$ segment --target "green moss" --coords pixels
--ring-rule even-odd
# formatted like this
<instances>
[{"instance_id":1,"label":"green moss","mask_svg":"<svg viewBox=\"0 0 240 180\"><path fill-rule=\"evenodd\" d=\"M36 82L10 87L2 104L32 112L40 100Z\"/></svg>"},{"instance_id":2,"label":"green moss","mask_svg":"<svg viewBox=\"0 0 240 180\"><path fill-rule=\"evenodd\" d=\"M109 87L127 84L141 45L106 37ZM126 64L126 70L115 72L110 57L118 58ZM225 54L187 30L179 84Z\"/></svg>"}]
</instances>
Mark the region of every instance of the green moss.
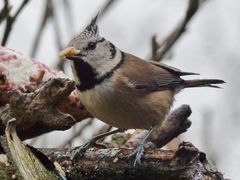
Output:
<instances>
[{"instance_id":1,"label":"green moss","mask_svg":"<svg viewBox=\"0 0 240 180\"><path fill-rule=\"evenodd\" d=\"M14 175L15 175L17 180L23 180L23 178L20 173L19 171L16 171Z\"/></svg>"},{"instance_id":2,"label":"green moss","mask_svg":"<svg viewBox=\"0 0 240 180\"><path fill-rule=\"evenodd\" d=\"M111 141L107 143L104 143L108 148L119 147L125 144L125 143L129 138L129 134L123 133L119 133L112 135L111 140Z\"/></svg>"},{"instance_id":3,"label":"green moss","mask_svg":"<svg viewBox=\"0 0 240 180\"><path fill-rule=\"evenodd\" d=\"M14 177L18 180L23 180L22 176L21 176L20 172L17 171L16 173L15 170L12 166L6 166L4 163L0 162L0 180L11 180L13 175L14 176L16 176Z\"/></svg>"},{"instance_id":4,"label":"green moss","mask_svg":"<svg viewBox=\"0 0 240 180\"><path fill-rule=\"evenodd\" d=\"M11 179L11 177L7 172L5 164L4 164L0 162L0 179L2 180L6 180Z\"/></svg>"}]
</instances>

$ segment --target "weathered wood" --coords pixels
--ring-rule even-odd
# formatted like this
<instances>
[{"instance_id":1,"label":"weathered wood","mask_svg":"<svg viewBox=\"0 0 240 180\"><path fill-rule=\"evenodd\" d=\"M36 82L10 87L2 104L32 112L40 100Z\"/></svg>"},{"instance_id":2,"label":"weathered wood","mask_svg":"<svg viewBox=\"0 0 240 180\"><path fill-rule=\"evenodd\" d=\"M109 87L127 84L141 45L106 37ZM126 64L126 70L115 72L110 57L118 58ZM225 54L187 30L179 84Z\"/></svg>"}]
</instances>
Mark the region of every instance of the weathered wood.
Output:
<instances>
[{"instance_id":1,"label":"weathered wood","mask_svg":"<svg viewBox=\"0 0 240 180\"><path fill-rule=\"evenodd\" d=\"M186 132L187 130L191 125L191 121L188 120L188 118L191 114L192 113L191 109L189 105L182 105L170 113L166 120L160 125L152 135L150 138L151 142L153 142L157 147L161 148L173 139L182 133Z\"/></svg>"},{"instance_id":2,"label":"weathered wood","mask_svg":"<svg viewBox=\"0 0 240 180\"><path fill-rule=\"evenodd\" d=\"M78 116L77 120L72 116L70 114L66 114L60 111L59 108L60 104L67 101L68 96L74 89L74 82L68 79L54 78L56 79L51 79L44 83L40 88L36 90L32 93L23 93L19 91L14 91L7 94L8 98L9 108L1 108L2 110L1 117L4 114L10 114L14 117L17 117L17 128L18 134L21 139L25 139L37 136L38 135L55 130L65 130L71 127L76 123L91 115L84 110L80 108L76 110L76 105L73 105L75 111L74 115ZM68 111L66 106L62 106L62 111ZM6 125L6 121L3 120L7 118L0 117L2 119L2 123ZM3 125L0 127L4 127Z\"/></svg>"},{"instance_id":3,"label":"weathered wood","mask_svg":"<svg viewBox=\"0 0 240 180\"><path fill-rule=\"evenodd\" d=\"M50 165L46 165L42 163L41 159L37 156L33 153L34 151L21 142L21 141L18 137L16 131L16 119L12 119L7 122L7 126L5 132L5 137L7 138L2 137L1 140L2 145L4 148L5 152L7 152L9 162L15 167L15 171L21 174L22 177L26 180L45 180L47 179L56 180L60 179L60 175L56 173L54 165L49 160ZM46 168L50 166L51 165L51 169ZM6 141L6 143L3 142Z\"/></svg>"},{"instance_id":4,"label":"weathered wood","mask_svg":"<svg viewBox=\"0 0 240 180\"><path fill-rule=\"evenodd\" d=\"M41 150L53 161L57 161L64 169L68 178L73 179L123 179L190 179L197 179L222 180L223 176L209 164L204 153L201 152L190 143L183 142L176 151L168 150L150 149L145 151L145 153L142 159L142 164L134 168L133 165L133 160L125 157L134 151L133 149L119 148L98 149L92 148L88 150L79 158L73 161L71 160L72 150L47 149Z\"/></svg>"},{"instance_id":5,"label":"weathered wood","mask_svg":"<svg viewBox=\"0 0 240 180\"><path fill-rule=\"evenodd\" d=\"M0 109L8 103L13 115L17 120L18 125L17 129L20 139L27 139L55 130L65 130L71 127L76 123L86 118L91 116L83 106L80 100L74 92L75 87L74 82L61 72L59 72L49 68L45 65L35 61L31 58L13 50L0 46ZM0 117L0 135L4 134L4 131L6 123Z\"/></svg>"}]
</instances>

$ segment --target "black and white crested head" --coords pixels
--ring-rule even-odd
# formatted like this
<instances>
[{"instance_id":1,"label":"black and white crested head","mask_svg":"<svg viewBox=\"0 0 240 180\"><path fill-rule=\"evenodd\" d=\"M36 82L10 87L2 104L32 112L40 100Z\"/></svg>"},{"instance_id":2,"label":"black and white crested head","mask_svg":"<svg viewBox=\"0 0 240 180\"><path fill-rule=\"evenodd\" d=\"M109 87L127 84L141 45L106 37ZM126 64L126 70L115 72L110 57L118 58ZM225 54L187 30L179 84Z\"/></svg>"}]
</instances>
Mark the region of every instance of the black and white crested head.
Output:
<instances>
[{"instance_id":1,"label":"black and white crested head","mask_svg":"<svg viewBox=\"0 0 240 180\"><path fill-rule=\"evenodd\" d=\"M96 24L97 16L96 16L86 28L77 36L71 40L68 46L76 49L80 51L78 55L74 57L68 59L72 59L72 65L76 72L80 72L78 76L80 83L82 83L84 74L83 74L86 70L86 66L88 66L89 71L92 70L91 76L94 76L95 79L99 79L105 77L119 65L122 59L122 52L110 42L105 39L99 35L98 25ZM80 63L83 64L84 62L84 69L81 69ZM82 77L79 77L81 73ZM86 74L89 76L91 74Z\"/></svg>"}]
</instances>

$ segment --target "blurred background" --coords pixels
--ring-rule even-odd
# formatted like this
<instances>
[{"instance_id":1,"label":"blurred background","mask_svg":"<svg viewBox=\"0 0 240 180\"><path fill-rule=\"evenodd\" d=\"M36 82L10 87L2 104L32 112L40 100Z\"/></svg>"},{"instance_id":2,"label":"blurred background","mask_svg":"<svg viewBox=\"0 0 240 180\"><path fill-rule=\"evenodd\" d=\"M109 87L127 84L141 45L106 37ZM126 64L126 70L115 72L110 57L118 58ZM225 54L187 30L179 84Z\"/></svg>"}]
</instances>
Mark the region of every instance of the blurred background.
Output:
<instances>
[{"instance_id":1,"label":"blurred background","mask_svg":"<svg viewBox=\"0 0 240 180\"><path fill-rule=\"evenodd\" d=\"M204 0L202 5L189 24L186 31L172 48L163 62L186 71L191 71L201 73L200 78L217 78L225 80L227 83L223 85L223 89L204 88L188 89L177 95L174 107L178 107L182 104L189 104L193 112L190 118L192 125L187 132L181 135L180 139L191 142L202 151L206 153L210 161L223 173L226 178L239 179L240 157L240 110L240 70L240 0ZM157 35L157 41L161 42L177 25L184 17L188 4L188 0L152 0L150 4L149 0L116 0L112 1L102 0L33 0L28 2L16 20L8 40L5 46L30 56L47 65L54 68L60 68L71 77L71 71L68 63L61 67L58 60L58 52L65 47L72 37L79 33L98 12L102 12L98 22L101 35L112 42L122 50L144 58L151 57L151 40L153 35ZM67 131L60 131L47 134L30 141L36 147L59 147L78 130L85 126L87 121L79 124ZM80 137L73 140L72 145L79 145L105 124L96 120L84 130ZM12 7L12 13L16 12L22 1L18 0L8 0ZM3 36L5 28L4 22L0 27L0 35ZM5 2L1 0L0 5L1 10Z\"/></svg>"}]
</instances>

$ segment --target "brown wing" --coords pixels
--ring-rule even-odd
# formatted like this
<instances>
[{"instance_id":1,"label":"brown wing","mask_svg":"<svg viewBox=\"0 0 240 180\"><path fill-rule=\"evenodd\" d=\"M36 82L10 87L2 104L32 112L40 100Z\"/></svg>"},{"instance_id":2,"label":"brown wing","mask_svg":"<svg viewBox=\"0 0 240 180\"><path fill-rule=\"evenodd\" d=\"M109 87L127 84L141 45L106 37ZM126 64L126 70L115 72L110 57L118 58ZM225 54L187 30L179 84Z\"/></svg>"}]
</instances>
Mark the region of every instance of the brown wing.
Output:
<instances>
[{"instance_id":1,"label":"brown wing","mask_svg":"<svg viewBox=\"0 0 240 180\"><path fill-rule=\"evenodd\" d=\"M185 75L191 75L196 73L192 73L184 72L175 68L165 65L161 63L149 62L147 62L139 58L129 54L126 54L124 63L123 64L120 69L120 73L124 76L126 83L131 87L137 89L135 90L144 91L157 91L166 89L179 87L183 82L184 84L184 80L180 78L180 76Z\"/></svg>"},{"instance_id":2,"label":"brown wing","mask_svg":"<svg viewBox=\"0 0 240 180\"><path fill-rule=\"evenodd\" d=\"M191 75L199 75L199 73L187 72L181 71L181 70L171 66L161 63L152 61L147 61L154 65L167 70L168 71L172 73L180 76Z\"/></svg>"}]
</instances>

